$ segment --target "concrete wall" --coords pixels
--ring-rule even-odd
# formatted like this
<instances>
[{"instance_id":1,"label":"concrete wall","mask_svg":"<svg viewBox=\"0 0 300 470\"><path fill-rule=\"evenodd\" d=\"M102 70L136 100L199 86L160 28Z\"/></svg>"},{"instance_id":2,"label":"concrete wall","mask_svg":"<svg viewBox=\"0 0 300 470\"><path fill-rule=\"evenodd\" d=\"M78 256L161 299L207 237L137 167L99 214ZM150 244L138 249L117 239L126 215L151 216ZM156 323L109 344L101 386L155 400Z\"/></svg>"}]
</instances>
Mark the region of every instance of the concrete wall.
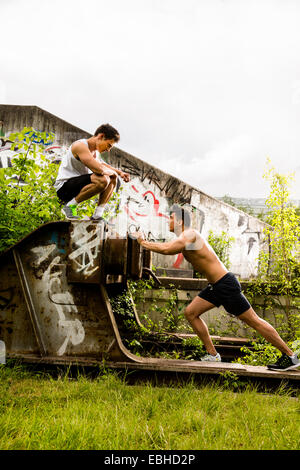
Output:
<instances>
[{"instance_id":1,"label":"concrete wall","mask_svg":"<svg viewBox=\"0 0 300 470\"><path fill-rule=\"evenodd\" d=\"M193 227L197 229L206 237L211 229L215 235L220 235L223 231L235 238L230 255L230 270L243 279L255 276L257 272L257 259L262 246L262 232L265 226L263 222L237 209L166 173L136 157L116 147L111 152L102 155L105 160L113 166L124 170L130 173L131 179L130 183L124 184L120 194L120 207L121 211L116 220L118 230L121 235L141 228L147 235L149 240L168 240L175 236L168 231L168 209L174 203L178 203L189 209L192 215ZM90 134L81 130L43 110L34 106L22 106L0 105L0 119L6 134L20 130L25 126L33 127L38 130L55 132L55 141L47 150L49 154L58 158L75 139L82 138L89 138ZM167 271L168 275L192 276L192 266L183 259L182 255L166 256L153 254L153 264ZM0 140L4 144L0 148L0 167L9 166L9 143Z\"/></svg>"},{"instance_id":2,"label":"concrete wall","mask_svg":"<svg viewBox=\"0 0 300 470\"><path fill-rule=\"evenodd\" d=\"M212 334L223 336L236 336L253 338L254 330L246 326L246 324L233 315L227 313L223 306L209 310L200 316L206 323ZM147 326L147 320L151 319L155 325L161 325L168 330L168 325L165 310L171 296L174 291L166 288L164 290L154 289L145 290L143 301L138 301L136 306L141 322ZM286 299L282 296L272 294L268 296L258 296L251 300L252 305L258 315L273 325L275 328L288 329L287 319L283 312L282 308L286 303ZM182 290L177 290L177 307L172 309L172 314L176 317L181 316L177 331L183 333L188 333L192 332L190 326L183 316L184 309L198 294L199 290L186 289ZM300 307L294 306L291 311L291 314L295 315L300 313ZM247 281L241 283L243 291L247 297ZM270 303L273 298L272 307L266 308L266 300ZM299 298L295 297L292 299L299 305Z\"/></svg>"},{"instance_id":3,"label":"concrete wall","mask_svg":"<svg viewBox=\"0 0 300 470\"><path fill-rule=\"evenodd\" d=\"M0 124L6 136L13 132L19 132L25 127L32 127L38 131L49 132L55 133L55 144L61 146L69 145L74 141L80 138L89 138L91 134L83 130L36 106L4 105L0 105Z\"/></svg>"},{"instance_id":4,"label":"concrete wall","mask_svg":"<svg viewBox=\"0 0 300 470\"><path fill-rule=\"evenodd\" d=\"M110 154L103 155L109 163L130 173L131 177L130 183L124 186L121 199L121 207L122 211L119 218L124 220L121 226L127 226L129 230L143 229L147 234L149 239L170 239L173 235L168 231L167 214L168 209L174 202L180 204L189 209L192 215L193 227L197 229L206 237L211 229L216 235L225 232L235 238L230 255L231 271L245 279L257 275L257 259L262 246L262 232L265 226L262 221L212 197L178 179L127 153L118 148L113 148ZM190 264L183 260L181 255L167 256L153 254L153 265L169 269L183 269L187 270L192 268Z\"/></svg>"}]
</instances>

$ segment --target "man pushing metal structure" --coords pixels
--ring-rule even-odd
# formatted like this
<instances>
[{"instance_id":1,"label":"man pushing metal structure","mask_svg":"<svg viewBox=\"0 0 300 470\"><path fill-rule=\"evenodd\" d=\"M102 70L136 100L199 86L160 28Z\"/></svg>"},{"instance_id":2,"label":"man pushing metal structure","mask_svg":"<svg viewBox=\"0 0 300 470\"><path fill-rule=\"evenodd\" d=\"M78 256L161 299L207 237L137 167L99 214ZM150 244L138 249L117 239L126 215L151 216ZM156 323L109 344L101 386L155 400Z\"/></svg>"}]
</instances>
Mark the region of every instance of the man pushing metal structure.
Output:
<instances>
[{"instance_id":1,"label":"man pushing metal structure","mask_svg":"<svg viewBox=\"0 0 300 470\"><path fill-rule=\"evenodd\" d=\"M197 272L204 274L210 284L197 295L185 310L185 316L203 343L208 353L202 360L220 363L221 359L214 346L205 323L200 317L204 313L215 307L223 305L226 311L232 314L253 328L282 353L277 362L267 367L272 370L291 370L300 367L300 361L297 356L287 345L272 326L263 319L258 316L242 292L240 284L236 277L226 269L210 245L199 232L191 227L191 220L189 211L175 204L171 209L170 223L170 231L176 234L177 238L169 242L161 243L149 242L144 239L142 234L137 234L137 241L145 248L164 255L172 255L180 253L189 261Z\"/></svg>"}]
</instances>

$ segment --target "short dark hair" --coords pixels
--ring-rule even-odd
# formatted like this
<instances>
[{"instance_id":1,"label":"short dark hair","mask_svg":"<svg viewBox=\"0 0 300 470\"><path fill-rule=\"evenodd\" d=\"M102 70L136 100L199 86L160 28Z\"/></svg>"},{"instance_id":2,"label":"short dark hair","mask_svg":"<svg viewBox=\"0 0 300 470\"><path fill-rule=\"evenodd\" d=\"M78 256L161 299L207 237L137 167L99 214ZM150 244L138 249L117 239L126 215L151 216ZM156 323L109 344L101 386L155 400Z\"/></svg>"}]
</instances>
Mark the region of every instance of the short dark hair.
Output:
<instances>
[{"instance_id":1,"label":"short dark hair","mask_svg":"<svg viewBox=\"0 0 300 470\"><path fill-rule=\"evenodd\" d=\"M170 214L175 213L176 218L178 221L182 221L185 227L190 227L191 225L191 218L190 214L188 210L176 204L173 204L170 209Z\"/></svg>"},{"instance_id":2,"label":"short dark hair","mask_svg":"<svg viewBox=\"0 0 300 470\"><path fill-rule=\"evenodd\" d=\"M117 142L118 142L120 138L119 132L109 124L107 123L108 124L103 124L97 128L97 129L94 134L94 136L96 136L102 133L104 134L106 140L107 139L114 139L116 143Z\"/></svg>"}]
</instances>

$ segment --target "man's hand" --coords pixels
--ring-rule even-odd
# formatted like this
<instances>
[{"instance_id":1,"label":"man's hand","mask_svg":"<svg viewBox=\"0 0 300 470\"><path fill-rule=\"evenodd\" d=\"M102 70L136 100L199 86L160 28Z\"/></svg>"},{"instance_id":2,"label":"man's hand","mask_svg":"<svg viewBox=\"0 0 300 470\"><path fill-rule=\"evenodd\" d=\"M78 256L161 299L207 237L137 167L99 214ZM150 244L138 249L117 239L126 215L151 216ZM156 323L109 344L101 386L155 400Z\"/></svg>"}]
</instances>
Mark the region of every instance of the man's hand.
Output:
<instances>
[{"instance_id":1,"label":"man's hand","mask_svg":"<svg viewBox=\"0 0 300 470\"><path fill-rule=\"evenodd\" d=\"M99 171L95 172L95 174L99 175L97 176L102 176L106 175L107 176L111 176L116 173L104 166L101 167L103 168Z\"/></svg>"},{"instance_id":2,"label":"man's hand","mask_svg":"<svg viewBox=\"0 0 300 470\"><path fill-rule=\"evenodd\" d=\"M111 176L113 175L117 175L117 173L111 169L105 166L103 166L103 175Z\"/></svg>"},{"instance_id":3,"label":"man's hand","mask_svg":"<svg viewBox=\"0 0 300 470\"><path fill-rule=\"evenodd\" d=\"M169 242L153 242L145 240L144 235L140 232L129 233L133 238L137 239L138 243L144 248L164 255L172 255L180 253L184 251L187 241L186 237L184 236L184 232L176 239Z\"/></svg>"},{"instance_id":4,"label":"man's hand","mask_svg":"<svg viewBox=\"0 0 300 470\"><path fill-rule=\"evenodd\" d=\"M119 175L125 182L129 182L130 180L130 174L128 173L126 173L122 171L120 171Z\"/></svg>"},{"instance_id":5,"label":"man's hand","mask_svg":"<svg viewBox=\"0 0 300 470\"><path fill-rule=\"evenodd\" d=\"M139 231L135 232L130 233L130 236L138 241L139 245L140 244L145 240L145 237L143 233Z\"/></svg>"}]
</instances>

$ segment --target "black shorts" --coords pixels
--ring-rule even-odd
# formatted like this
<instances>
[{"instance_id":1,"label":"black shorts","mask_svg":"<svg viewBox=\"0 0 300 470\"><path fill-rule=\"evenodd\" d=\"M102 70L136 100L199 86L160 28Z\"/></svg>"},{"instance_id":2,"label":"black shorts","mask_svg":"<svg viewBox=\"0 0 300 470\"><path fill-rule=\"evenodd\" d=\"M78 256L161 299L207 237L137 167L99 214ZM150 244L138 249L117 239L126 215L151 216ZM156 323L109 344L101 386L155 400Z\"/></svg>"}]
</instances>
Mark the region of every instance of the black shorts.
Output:
<instances>
[{"instance_id":1,"label":"black shorts","mask_svg":"<svg viewBox=\"0 0 300 470\"><path fill-rule=\"evenodd\" d=\"M204 299L218 307L222 304L227 312L237 316L240 315L250 308L251 306L249 302L246 298L241 291L241 286L237 278L232 273L228 272L228 273L215 283L214 284L210 284L205 288L198 294L199 297Z\"/></svg>"},{"instance_id":2,"label":"black shorts","mask_svg":"<svg viewBox=\"0 0 300 470\"><path fill-rule=\"evenodd\" d=\"M73 177L71 178L64 183L62 187L57 190L57 195L61 203L66 203L73 199L75 197L80 193L81 189L91 183L91 174L86 174L81 176Z\"/></svg>"}]
</instances>

